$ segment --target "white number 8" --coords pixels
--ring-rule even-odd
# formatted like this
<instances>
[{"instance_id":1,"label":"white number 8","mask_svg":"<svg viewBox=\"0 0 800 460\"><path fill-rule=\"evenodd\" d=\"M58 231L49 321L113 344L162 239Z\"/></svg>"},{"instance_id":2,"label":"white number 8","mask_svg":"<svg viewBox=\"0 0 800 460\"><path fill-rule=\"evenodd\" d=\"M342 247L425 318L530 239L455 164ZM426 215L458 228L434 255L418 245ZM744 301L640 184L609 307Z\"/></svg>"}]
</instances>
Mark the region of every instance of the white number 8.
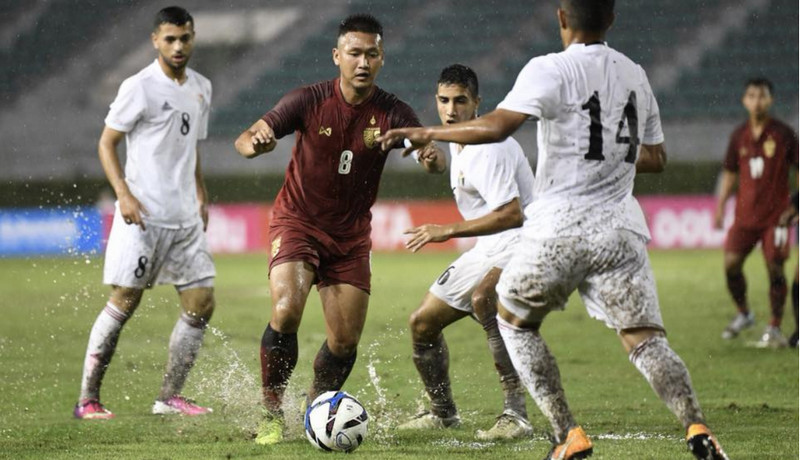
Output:
<instances>
[{"instance_id":1,"label":"white number 8","mask_svg":"<svg viewBox=\"0 0 800 460\"><path fill-rule=\"evenodd\" d=\"M353 156L353 152L349 150L346 150L341 153L340 162L338 170L338 174L346 175L350 173Z\"/></svg>"}]
</instances>

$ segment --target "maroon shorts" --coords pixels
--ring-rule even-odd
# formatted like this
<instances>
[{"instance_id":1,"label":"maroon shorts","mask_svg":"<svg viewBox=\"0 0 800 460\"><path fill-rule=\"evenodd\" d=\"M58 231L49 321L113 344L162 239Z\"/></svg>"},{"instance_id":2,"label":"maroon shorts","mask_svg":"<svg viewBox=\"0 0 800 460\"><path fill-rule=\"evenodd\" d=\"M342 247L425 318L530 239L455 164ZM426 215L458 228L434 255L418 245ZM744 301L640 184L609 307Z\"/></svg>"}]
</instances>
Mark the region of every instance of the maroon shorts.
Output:
<instances>
[{"instance_id":1,"label":"maroon shorts","mask_svg":"<svg viewBox=\"0 0 800 460\"><path fill-rule=\"evenodd\" d=\"M271 245L269 269L286 262L303 261L313 266L316 273L315 283L319 288L337 284L348 284L370 293L371 285L371 240L368 236L344 242L337 241L321 230L298 224L291 224L284 221L278 223L274 222L270 226L270 239Z\"/></svg>"},{"instance_id":2,"label":"maroon shorts","mask_svg":"<svg viewBox=\"0 0 800 460\"><path fill-rule=\"evenodd\" d=\"M788 258L789 254L790 230L786 227L771 226L764 228L746 228L738 226L734 223L728 232L725 243L725 251L744 255L748 255L760 240L762 244L762 250L767 261L782 263Z\"/></svg>"}]
</instances>

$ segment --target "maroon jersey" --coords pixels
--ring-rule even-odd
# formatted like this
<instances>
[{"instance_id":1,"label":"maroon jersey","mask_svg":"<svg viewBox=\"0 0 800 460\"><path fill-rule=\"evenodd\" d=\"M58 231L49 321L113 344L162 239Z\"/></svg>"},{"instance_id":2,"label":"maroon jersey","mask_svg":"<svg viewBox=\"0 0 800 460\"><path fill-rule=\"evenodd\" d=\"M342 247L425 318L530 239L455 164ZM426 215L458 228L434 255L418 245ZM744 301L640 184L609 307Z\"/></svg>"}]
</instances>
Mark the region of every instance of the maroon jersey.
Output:
<instances>
[{"instance_id":1,"label":"maroon jersey","mask_svg":"<svg viewBox=\"0 0 800 460\"><path fill-rule=\"evenodd\" d=\"M777 120L771 118L765 126L759 138L754 139L748 121L741 125L732 133L724 164L724 169L739 174L739 184L736 205L736 225L748 228L758 228L774 225L781 213L789 205L789 170L792 165L797 169L798 161L798 138L792 128Z\"/></svg>"},{"instance_id":2,"label":"maroon jersey","mask_svg":"<svg viewBox=\"0 0 800 460\"><path fill-rule=\"evenodd\" d=\"M293 90L285 95L276 106L262 117L279 139L296 131L296 141L285 176L285 181L277 197L274 208L273 220L298 219L323 231L335 239L370 236L371 208L376 199L381 175L387 156L375 138L393 128L422 126L410 107L393 95L375 87L371 96L361 104L354 106L344 101L338 78Z\"/></svg>"}]
</instances>

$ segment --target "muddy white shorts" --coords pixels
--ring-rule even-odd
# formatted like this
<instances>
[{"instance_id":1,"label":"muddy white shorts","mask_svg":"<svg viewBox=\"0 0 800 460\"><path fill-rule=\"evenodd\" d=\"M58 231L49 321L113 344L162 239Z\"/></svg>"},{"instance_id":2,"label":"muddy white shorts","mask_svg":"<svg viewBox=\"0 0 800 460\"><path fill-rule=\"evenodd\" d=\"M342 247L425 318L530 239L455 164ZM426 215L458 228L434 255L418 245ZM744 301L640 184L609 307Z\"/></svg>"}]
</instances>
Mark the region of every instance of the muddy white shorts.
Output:
<instances>
[{"instance_id":1,"label":"muddy white shorts","mask_svg":"<svg viewBox=\"0 0 800 460\"><path fill-rule=\"evenodd\" d=\"M211 287L216 273L213 261L209 251L202 223L182 228L165 228L146 224L146 230L142 231L140 226L126 224L117 209L115 213L105 255L103 284L134 288L147 288L161 284L171 284L181 288L189 285L199 287Z\"/></svg>"},{"instance_id":2,"label":"muddy white shorts","mask_svg":"<svg viewBox=\"0 0 800 460\"><path fill-rule=\"evenodd\" d=\"M513 253L510 246L507 250L494 254L489 254L477 248L472 249L464 253L445 270L429 288L430 293L453 308L470 313L473 312L471 298L474 291L489 271L494 267L503 269L511 258Z\"/></svg>"},{"instance_id":3,"label":"muddy white shorts","mask_svg":"<svg viewBox=\"0 0 800 460\"><path fill-rule=\"evenodd\" d=\"M501 277L497 287L500 300L505 308L519 318L536 321L549 311L563 309L571 293L577 289L590 316L605 322L607 326L616 330L644 327L663 329L656 287L648 257L644 238L628 230L613 230L608 232L575 237L536 239L523 236Z\"/></svg>"}]
</instances>

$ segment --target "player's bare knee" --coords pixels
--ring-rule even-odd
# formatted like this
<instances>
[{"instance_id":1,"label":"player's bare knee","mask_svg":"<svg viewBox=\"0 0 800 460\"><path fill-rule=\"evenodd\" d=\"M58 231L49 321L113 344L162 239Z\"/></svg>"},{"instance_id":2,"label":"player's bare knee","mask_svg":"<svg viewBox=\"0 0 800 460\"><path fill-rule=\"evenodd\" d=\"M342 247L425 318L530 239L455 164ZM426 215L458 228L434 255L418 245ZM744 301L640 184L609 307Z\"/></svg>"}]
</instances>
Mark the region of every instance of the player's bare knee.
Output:
<instances>
[{"instance_id":1,"label":"player's bare knee","mask_svg":"<svg viewBox=\"0 0 800 460\"><path fill-rule=\"evenodd\" d=\"M186 309L186 313L194 318L197 318L201 320L205 323L209 322L215 309L215 299L213 294L213 290L208 289L208 292L200 293L193 298L191 303Z\"/></svg>"},{"instance_id":2,"label":"player's bare knee","mask_svg":"<svg viewBox=\"0 0 800 460\"><path fill-rule=\"evenodd\" d=\"M122 287L120 286L113 286L110 298L111 303L117 308L129 315L133 313L140 303L142 297L143 291L142 289Z\"/></svg>"},{"instance_id":3,"label":"player's bare knee","mask_svg":"<svg viewBox=\"0 0 800 460\"><path fill-rule=\"evenodd\" d=\"M471 301L475 315L482 324L488 320L496 316L497 310L496 296L489 293L476 291L471 297Z\"/></svg>"},{"instance_id":4,"label":"player's bare knee","mask_svg":"<svg viewBox=\"0 0 800 460\"><path fill-rule=\"evenodd\" d=\"M626 353L630 354L638 345L653 337L665 337L666 335L663 330L654 328L635 328L631 329L620 330L619 335Z\"/></svg>"},{"instance_id":5,"label":"player's bare knee","mask_svg":"<svg viewBox=\"0 0 800 460\"><path fill-rule=\"evenodd\" d=\"M356 353L358 344L358 337L329 337L327 340L328 347L334 355L341 357L351 356Z\"/></svg>"},{"instance_id":6,"label":"player's bare knee","mask_svg":"<svg viewBox=\"0 0 800 460\"><path fill-rule=\"evenodd\" d=\"M286 296L277 299L273 305L272 312L272 318L270 322L276 330L282 333L292 333L298 331L302 317L303 305L298 302L291 296Z\"/></svg>"},{"instance_id":7,"label":"player's bare knee","mask_svg":"<svg viewBox=\"0 0 800 460\"><path fill-rule=\"evenodd\" d=\"M429 316L424 314L421 310L416 310L411 315L409 319L409 327L412 334L412 340L415 342L429 342L435 339L441 333L441 329L435 326L433 321L431 321Z\"/></svg>"}]
</instances>

